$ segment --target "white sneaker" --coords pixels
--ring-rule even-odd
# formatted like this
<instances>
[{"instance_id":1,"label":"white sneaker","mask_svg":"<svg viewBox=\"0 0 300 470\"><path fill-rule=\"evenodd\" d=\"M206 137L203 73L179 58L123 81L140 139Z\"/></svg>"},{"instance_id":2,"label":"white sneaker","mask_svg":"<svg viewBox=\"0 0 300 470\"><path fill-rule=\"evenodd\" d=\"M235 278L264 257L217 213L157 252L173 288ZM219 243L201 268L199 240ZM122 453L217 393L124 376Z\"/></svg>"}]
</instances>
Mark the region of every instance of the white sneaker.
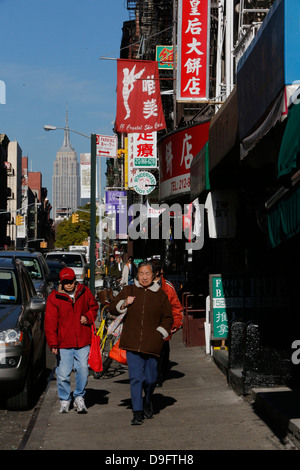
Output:
<instances>
[{"instance_id":1,"label":"white sneaker","mask_svg":"<svg viewBox=\"0 0 300 470\"><path fill-rule=\"evenodd\" d=\"M83 397L76 397L74 401L74 408L79 414L83 414L87 413L87 410Z\"/></svg>"},{"instance_id":2,"label":"white sneaker","mask_svg":"<svg viewBox=\"0 0 300 470\"><path fill-rule=\"evenodd\" d=\"M70 403L69 401L61 400L60 403L60 408L59 412L62 413L68 413L69 411Z\"/></svg>"}]
</instances>

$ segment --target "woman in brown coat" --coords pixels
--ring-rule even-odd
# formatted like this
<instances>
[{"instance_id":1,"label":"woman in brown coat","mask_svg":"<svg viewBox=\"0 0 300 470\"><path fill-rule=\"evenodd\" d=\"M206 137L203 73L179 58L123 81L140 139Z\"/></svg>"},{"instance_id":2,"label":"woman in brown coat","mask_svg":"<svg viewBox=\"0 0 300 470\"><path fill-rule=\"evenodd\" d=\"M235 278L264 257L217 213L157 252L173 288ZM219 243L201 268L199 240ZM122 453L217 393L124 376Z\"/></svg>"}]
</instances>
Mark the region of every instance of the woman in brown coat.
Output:
<instances>
[{"instance_id":1,"label":"woman in brown coat","mask_svg":"<svg viewBox=\"0 0 300 470\"><path fill-rule=\"evenodd\" d=\"M120 347L127 350L127 357L133 413L132 425L143 424L144 417L153 418L153 408L151 398L155 387L157 376L157 362L165 339L170 333L173 321L171 306L164 291L154 281L154 275L151 262L144 262L139 265L137 278L132 286L125 286L110 305L109 309L112 314L120 314L126 312L124 319L120 343ZM145 392L145 399L143 404L143 388Z\"/></svg>"}]
</instances>

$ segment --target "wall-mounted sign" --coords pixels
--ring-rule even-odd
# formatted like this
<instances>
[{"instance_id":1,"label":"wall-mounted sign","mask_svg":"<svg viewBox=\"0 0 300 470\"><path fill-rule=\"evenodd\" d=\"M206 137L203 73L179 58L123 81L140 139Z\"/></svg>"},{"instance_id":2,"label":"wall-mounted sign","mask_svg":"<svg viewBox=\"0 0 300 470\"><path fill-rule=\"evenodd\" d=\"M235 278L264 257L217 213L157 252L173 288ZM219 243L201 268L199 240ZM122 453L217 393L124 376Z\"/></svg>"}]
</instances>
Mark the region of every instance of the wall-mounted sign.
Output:
<instances>
[{"instance_id":1,"label":"wall-mounted sign","mask_svg":"<svg viewBox=\"0 0 300 470\"><path fill-rule=\"evenodd\" d=\"M203 123L185 128L171 133L159 141L158 146L158 152L160 171L159 199L164 200L169 197L177 196L177 195L190 192L190 169L192 161L206 143L208 139L209 121Z\"/></svg>"}]
</instances>

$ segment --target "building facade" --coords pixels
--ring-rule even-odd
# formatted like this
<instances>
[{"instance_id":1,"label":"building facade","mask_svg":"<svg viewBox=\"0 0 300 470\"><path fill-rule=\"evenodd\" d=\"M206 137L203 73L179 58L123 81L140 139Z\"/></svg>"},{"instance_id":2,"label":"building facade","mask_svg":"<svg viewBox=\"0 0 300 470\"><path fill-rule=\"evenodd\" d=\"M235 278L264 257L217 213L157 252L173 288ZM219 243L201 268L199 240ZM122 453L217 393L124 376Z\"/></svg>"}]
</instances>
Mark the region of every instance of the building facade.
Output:
<instances>
[{"instance_id":1,"label":"building facade","mask_svg":"<svg viewBox=\"0 0 300 470\"><path fill-rule=\"evenodd\" d=\"M70 142L70 132L68 126L68 117L66 117L66 125L64 133L64 139L63 144L59 151L57 152L53 167L52 188L52 195L53 217L54 221L70 216L77 208L80 204L80 179L79 164L77 160L77 154Z\"/></svg>"}]
</instances>

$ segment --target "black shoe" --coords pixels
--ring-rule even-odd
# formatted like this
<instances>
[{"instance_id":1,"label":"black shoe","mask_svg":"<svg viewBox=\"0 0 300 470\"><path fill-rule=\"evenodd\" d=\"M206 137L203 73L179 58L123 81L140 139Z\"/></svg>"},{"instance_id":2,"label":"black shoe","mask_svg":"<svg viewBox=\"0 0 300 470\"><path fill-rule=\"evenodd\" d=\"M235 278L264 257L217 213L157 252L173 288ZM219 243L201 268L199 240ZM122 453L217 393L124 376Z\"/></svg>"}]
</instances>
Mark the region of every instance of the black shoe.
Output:
<instances>
[{"instance_id":1,"label":"black shoe","mask_svg":"<svg viewBox=\"0 0 300 470\"><path fill-rule=\"evenodd\" d=\"M156 388L161 388L163 386L162 381L158 381L156 384Z\"/></svg>"},{"instance_id":2,"label":"black shoe","mask_svg":"<svg viewBox=\"0 0 300 470\"><path fill-rule=\"evenodd\" d=\"M144 417L147 419L152 419L154 414L152 401L151 400L149 404L148 405L145 401L144 406Z\"/></svg>"},{"instance_id":3,"label":"black shoe","mask_svg":"<svg viewBox=\"0 0 300 470\"><path fill-rule=\"evenodd\" d=\"M133 413L133 417L131 421L131 425L141 425L144 421L144 412L142 411L134 411Z\"/></svg>"}]
</instances>

